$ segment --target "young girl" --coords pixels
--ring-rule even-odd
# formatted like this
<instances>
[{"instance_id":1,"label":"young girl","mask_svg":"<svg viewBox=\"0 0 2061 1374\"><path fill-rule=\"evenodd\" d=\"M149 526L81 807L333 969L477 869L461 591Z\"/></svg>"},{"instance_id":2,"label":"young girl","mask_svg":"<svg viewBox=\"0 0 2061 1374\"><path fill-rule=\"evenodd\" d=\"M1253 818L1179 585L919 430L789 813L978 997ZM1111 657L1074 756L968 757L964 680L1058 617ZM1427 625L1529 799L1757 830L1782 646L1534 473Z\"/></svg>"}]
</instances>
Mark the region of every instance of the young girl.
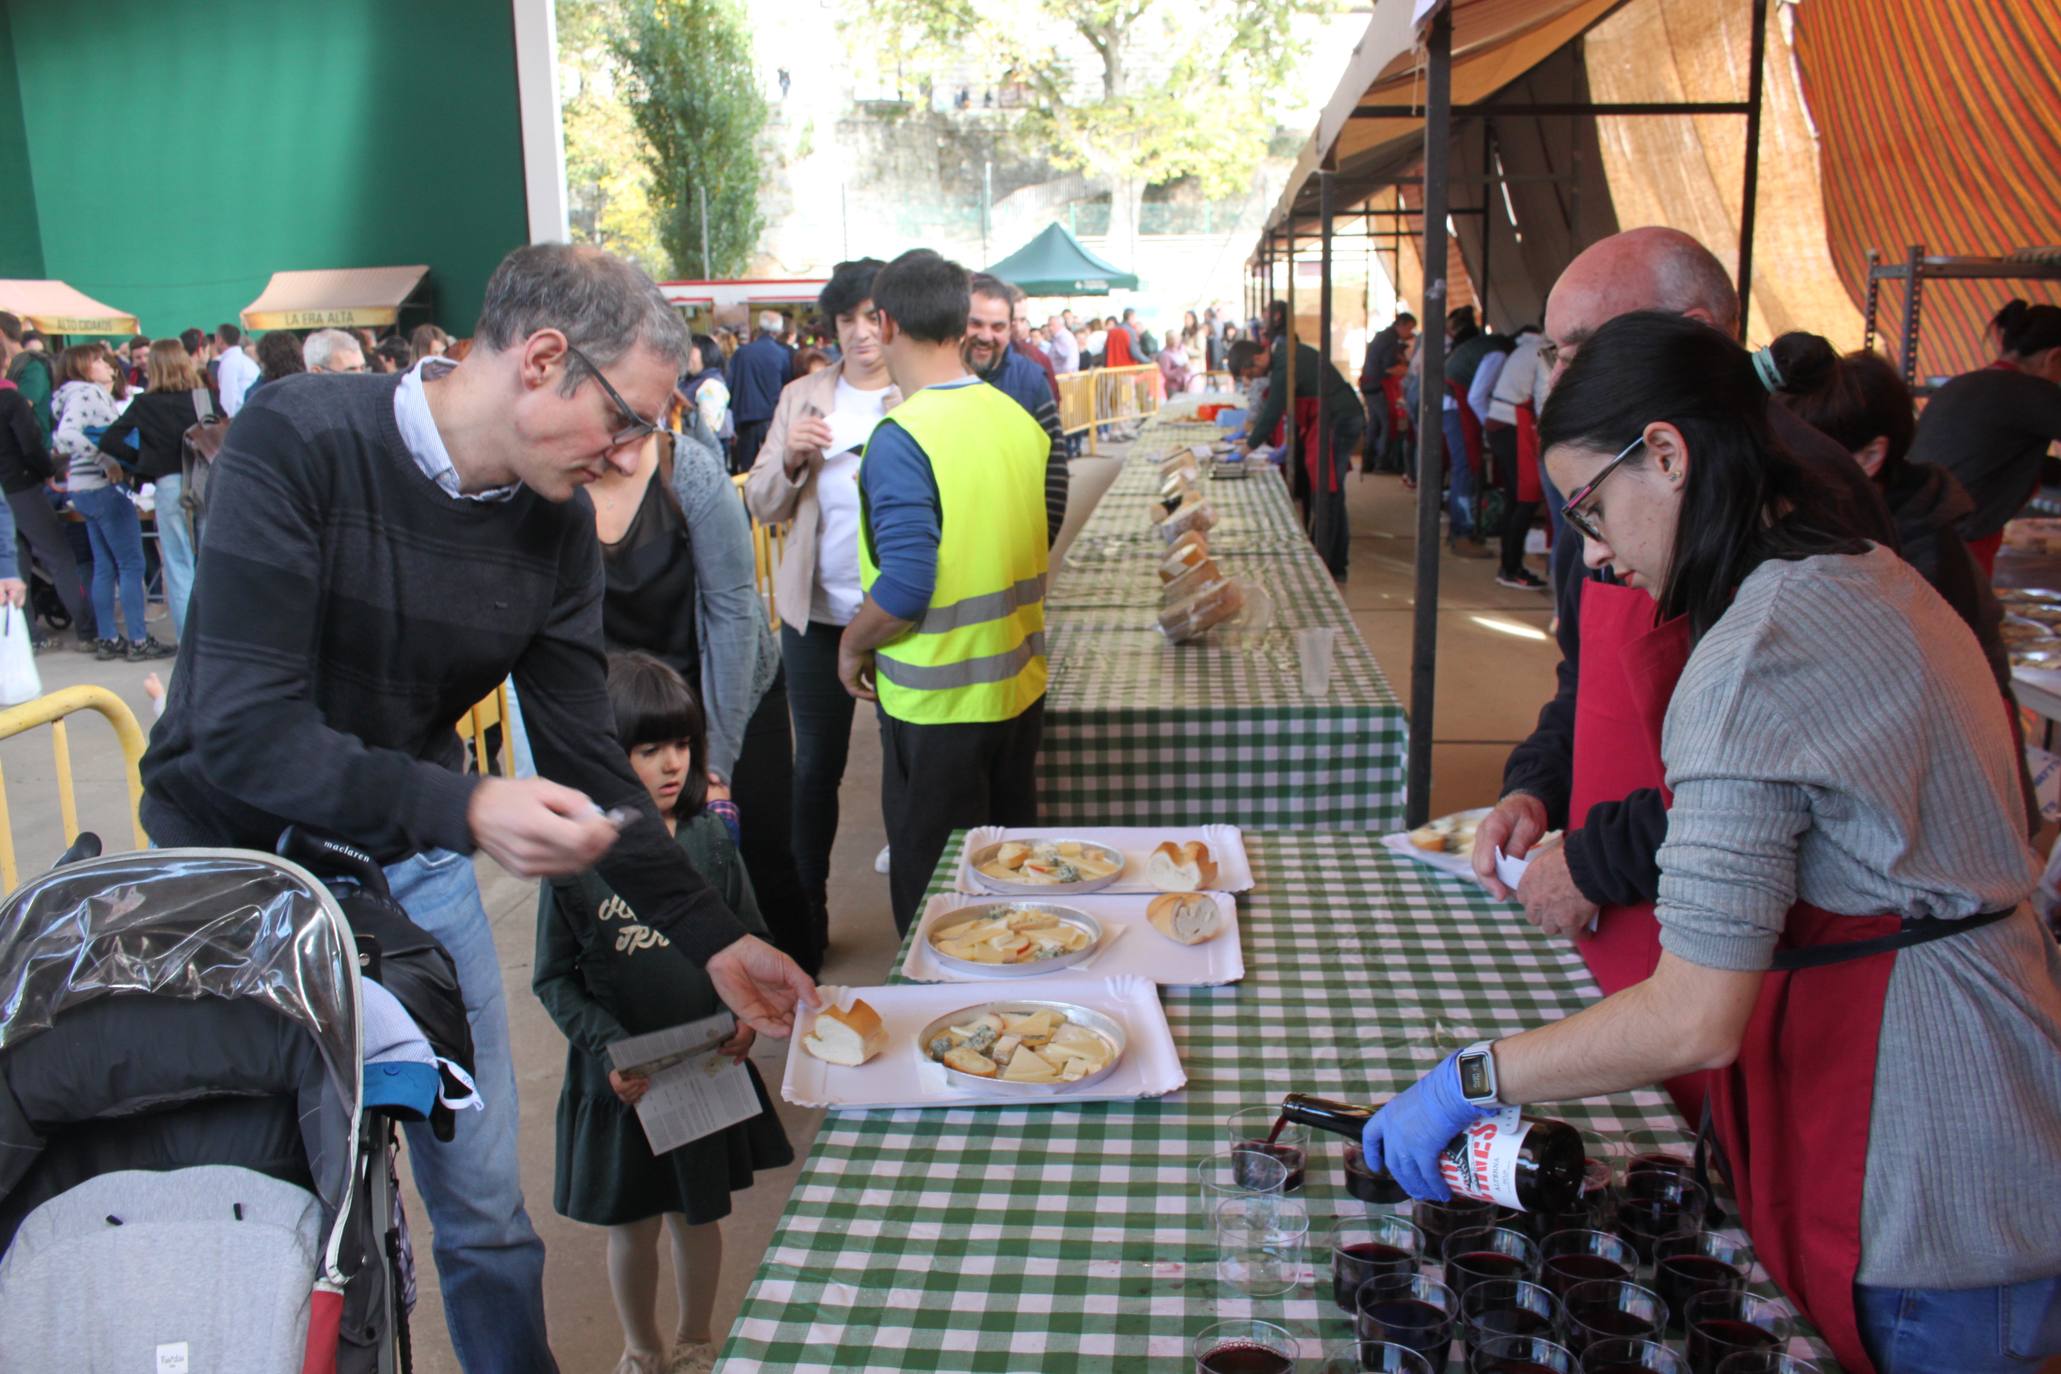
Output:
<instances>
[{"instance_id":1,"label":"young girl","mask_svg":"<svg viewBox=\"0 0 2061 1374\"><path fill-rule=\"evenodd\" d=\"M720 1012L710 980L591 872L542 887L533 988L570 1043L557 1120L556 1210L571 1219L609 1227L608 1277L627 1343L615 1374L699 1374L714 1365L710 1320L722 1255L718 1219L730 1212L730 1192L750 1185L754 1172L791 1164L794 1155L755 1069L745 1060L754 1033L742 1024L722 1048L750 1071L762 1111L746 1122L655 1157L633 1109L647 1083L612 1070L606 1049L612 1042ZM749 930L764 937L766 928L724 820L708 808L704 717L694 693L674 670L648 654L630 653L610 657L608 685L619 741L687 857ZM668 1360L655 1323L660 1220L671 1239L680 1323Z\"/></svg>"}]
</instances>

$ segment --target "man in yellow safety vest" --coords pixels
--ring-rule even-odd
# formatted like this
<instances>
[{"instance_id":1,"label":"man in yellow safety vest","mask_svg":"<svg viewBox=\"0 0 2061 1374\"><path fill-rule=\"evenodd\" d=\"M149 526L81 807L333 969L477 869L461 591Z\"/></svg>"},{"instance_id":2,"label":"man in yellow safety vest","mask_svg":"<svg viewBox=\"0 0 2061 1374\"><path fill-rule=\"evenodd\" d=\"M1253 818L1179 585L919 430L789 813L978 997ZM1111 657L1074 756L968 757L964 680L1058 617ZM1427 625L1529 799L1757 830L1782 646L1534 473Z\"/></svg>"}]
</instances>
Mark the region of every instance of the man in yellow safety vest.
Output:
<instances>
[{"instance_id":1,"label":"man in yellow safety vest","mask_svg":"<svg viewBox=\"0 0 2061 1374\"><path fill-rule=\"evenodd\" d=\"M872 293L888 368L905 400L872 431L860 463L860 563L865 600L840 640L839 677L855 698L877 701L883 725L882 802L890 850L890 887L897 929L905 931L953 829L987 824L1022 825L1035 820L1034 771L1047 677L1043 611L1048 555L1044 486L1051 440L1019 404L968 372L959 350L970 312L968 272L930 250L912 250L879 271Z\"/></svg>"}]
</instances>

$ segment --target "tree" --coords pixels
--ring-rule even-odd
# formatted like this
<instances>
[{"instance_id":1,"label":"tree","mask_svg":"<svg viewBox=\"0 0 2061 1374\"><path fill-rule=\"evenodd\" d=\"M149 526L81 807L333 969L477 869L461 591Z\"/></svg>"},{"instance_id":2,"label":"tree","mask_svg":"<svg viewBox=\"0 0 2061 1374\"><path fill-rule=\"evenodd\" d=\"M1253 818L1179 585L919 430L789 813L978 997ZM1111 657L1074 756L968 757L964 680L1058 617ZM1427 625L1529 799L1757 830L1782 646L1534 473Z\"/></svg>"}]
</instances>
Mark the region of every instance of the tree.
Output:
<instances>
[{"instance_id":1,"label":"tree","mask_svg":"<svg viewBox=\"0 0 2061 1374\"><path fill-rule=\"evenodd\" d=\"M652 199L651 153L621 94L621 69L611 48L611 37L620 21L618 0L555 0L571 241L596 245L631 260L657 279L674 276L672 259L660 242L657 210Z\"/></svg>"},{"instance_id":2,"label":"tree","mask_svg":"<svg viewBox=\"0 0 2061 1374\"><path fill-rule=\"evenodd\" d=\"M1295 20L1331 10L1329 0L928 0L866 0L866 15L892 61L918 68L964 64L969 53L989 56L997 76L1027 88L1033 99L1014 129L1018 138L1061 169L1077 171L1112 193L1110 241L1132 244L1145 187L1192 174L1206 194L1223 197L1245 189L1267 149L1301 50ZM1083 47L1094 60L1096 97L1084 100L1067 51Z\"/></svg>"},{"instance_id":3,"label":"tree","mask_svg":"<svg viewBox=\"0 0 2061 1374\"><path fill-rule=\"evenodd\" d=\"M738 0L620 0L620 19L610 45L622 66L632 115L646 142L660 239L678 268L717 277L742 275L755 251L762 223L759 207L761 152L758 140L768 114L753 68L749 33ZM706 201L706 263L703 251L703 196Z\"/></svg>"}]
</instances>

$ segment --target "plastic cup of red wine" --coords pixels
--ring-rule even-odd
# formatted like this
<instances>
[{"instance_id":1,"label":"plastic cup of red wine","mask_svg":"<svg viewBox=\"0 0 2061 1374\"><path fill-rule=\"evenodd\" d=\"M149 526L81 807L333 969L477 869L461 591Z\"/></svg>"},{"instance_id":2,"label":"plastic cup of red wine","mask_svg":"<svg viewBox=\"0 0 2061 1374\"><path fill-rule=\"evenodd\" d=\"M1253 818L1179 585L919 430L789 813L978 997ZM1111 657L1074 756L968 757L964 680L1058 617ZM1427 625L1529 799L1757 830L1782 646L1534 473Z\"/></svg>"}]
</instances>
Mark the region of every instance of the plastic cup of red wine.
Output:
<instances>
[{"instance_id":1,"label":"plastic cup of red wine","mask_svg":"<svg viewBox=\"0 0 2061 1374\"><path fill-rule=\"evenodd\" d=\"M1280 1159L1265 1151L1231 1148L1198 1158L1195 1168L1197 1193L1204 1226L1209 1225L1221 1203L1234 1197L1254 1194L1279 1195L1284 1191L1288 1170Z\"/></svg>"},{"instance_id":2,"label":"plastic cup of red wine","mask_svg":"<svg viewBox=\"0 0 2061 1374\"><path fill-rule=\"evenodd\" d=\"M1436 1368L1425 1356L1407 1347L1388 1342L1351 1340L1328 1349L1314 1374L1443 1374L1443 1366Z\"/></svg>"},{"instance_id":3,"label":"plastic cup of red wine","mask_svg":"<svg viewBox=\"0 0 2061 1374\"><path fill-rule=\"evenodd\" d=\"M1639 1262L1637 1253L1629 1243L1612 1233L1591 1229L1575 1229L1553 1232L1540 1242L1539 1282L1560 1298L1578 1283L1611 1280L1630 1281L1636 1276Z\"/></svg>"},{"instance_id":4,"label":"plastic cup of red wine","mask_svg":"<svg viewBox=\"0 0 2061 1374\"><path fill-rule=\"evenodd\" d=\"M1749 1244L1736 1235L1722 1232L1700 1231L1660 1239L1655 1248L1654 1288L1667 1303L1671 1314L1671 1328L1677 1335L1685 1330L1685 1317L1689 1299L1702 1292L1723 1289L1743 1289L1749 1285L1755 1257Z\"/></svg>"},{"instance_id":5,"label":"plastic cup of red wine","mask_svg":"<svg viewBox=\"0 0 2061 1374\"><path fill-rule=\"evenodd\" d=\"M1455 1333L1457 1302L1449 1287L1418 1274L1379 1274L1362 1285L1355 1299L1355 1334L1362 1341L1384 1341L1405 1346L1427 1357L1435 1367L1443 1368Z\"/></svg>"},{"instance_id":6,"label":"plastic cup of red wine","mask_svg":"<svg viewBox=\"0 0 2061 1374\"><path fill-rule=\"evenodd\" d=\"M1567 1229L1594 1229L1608 1222L1607 1212L1611 1199L1612 1169L1607 1159L1592 1154L1585 1159L1582 1189L1577 1201L1566 1209L1555 1212L1512 1212L1499 1223L1522 1231L1536 1239Z\"/></svg>"},{"instance_id":7,"label":"plastic cup of red wine","mask_svg":"<svg viewBox=\"0 0 2061 1374\"><path fill-rule=\"evenodd\" d=\"M1619 1180L1636 1173L1649 1171L1693 1175L1695 1139L1678 1128L1642 1128L1625 1131L1615 1141L1615 1151Z\"/></svg>"},{"instance_id":8,"label":"plastic cup of red wine","mask_svg":"<svg viewBox=\"0 0 2061 1374\"><path fill-rule=\"evenodd\" d=\"M1664 1339L1667 1317L1665 1303L1651 1290L1624 1280L1600 1280L1573 1285L1563 1297L1562 1342L1579 1354L1598 1341L1613 1338L1634 1338L1658 1341Z\"/></svg>"},{"instance_id":9,"label":"plastic cup of red wine","mask_svg":"<svg viewBox=\"0 0 2061 1374\"><path fill-rule=\"evenodd\" d=\"M1581 1374L1690 1374L1686 1358L1669 1347L1654 1340L1614 1338L1595 1342L1581 1356Z\"/></svg>"},{"instance_id":10,"label":"plastic cup of red wine","mask_svg":"<svg viewBox=\"0 0 2061 1374\"><path fill-rule=\"evenodd\" d=\"M1282 1327L1262 1321L1236 1320L1217 1323L1205 1329L1194 1338L1193 1347L1196 1374L1293 1374L1300 1348L1298 1339Z\"/></svg>"},{"instance_id":11,"label":"plastic cup of red wine","mask_svg":"<svg viewBox=\"0 0 2061 1374\"><path fill-rule=\"evenodd\" d=\"M1370 1208L1391 1206L1408 1201L1408 1194L1387 1171L1375 1171L1368 1168L1360 1145L1348 1143L1343 1152L1343 1185L1346 1193L1358 1199Z\"/></svg>"},{"instance_id":12,"label":"plastic cup of red wine","mask_svg":"<svg viewBox=\"0 0 2061 1374\"><path fill-rule=\"evenodd\" d=\"M1778 1351L1758 1350L1733 1352L1718 1363L1716 1374L1823 1374L1821 1366L1813 1361Z\"/></svg>"},{"instance_id":13,"label":"plastic cup of red wine","mask_svg":"<svg viewBox=\"0 0 2061 1374\"><path fill-rule=\"evenodd\" d=\"M1785 1305L1744 1291L1719 1289L1702 1292L1689 1299L1685 1313L1687 1333L1686 1347L1693 1374L1715 1374L1721 1361L1735 1352L1782 1350L1793 1331L1793 1319Z\"/></svg>"},{"instance_id":14,"label":"plastic cup of red wine","mask_svg":"<svg viewBox=\"0 0 2061 1374\"><path fill-rule=\"evenodd\" d=\"M1639 1252L1642 1264L1652 1264L1657 1243L1664 1238L1701 1231L1709 1206L1708 1192L1691 1177L1654 1170L1648 1170L1625 1175L1617 1184L1616 1231Z\"/></svg>"},{"instance_id":15,"label":"plastic cup of red wine","mask_svg":"<svg viewBox=\"0 0 2061 1374\"><path fill-rule=\"evenodd\" d=\"M1389 1215L1372 1217L1340 1217L1333 1222L1329 1232L1329 1250L1332 1268L1334 1303L1347 1314L1355 1312L1355 1298L1362 1285L1379 1274L1416 1274L1423 1257L1422 1233L1404 1217Z\"/></svg>"},{"instance_id":16,"label":"plastic cup of red wine","mask_svg":"<svg viewBox=\"0 0 2061 1374\"><path fill-rule=\"evenodd\" d=\"M1524 1279L1488 1279L1476 1282L1461 1296L1458 1328L1464 1351L1470 1352L1491 1337L1521 1334L1556 1340L1560 1321L1560 1308L1557 1298L1542 1286Z\"/></svg>"},{"instance_id":17,"label":"plastic cup of red wine","mask_svg":"<svg viewBox=\"0 0 2061 1374\"><path fill-rule=\"evenodd\" d=\"M1515 1230L1499 1227L1473 1227L1452 1232L1445 1240L1443 1252L1444 1282L1461 1298L1476 1283L1486 1279L1533 1279L1538 1272L1539 1250L1537 1243Z\"/></svg>"},{"instance_id":18,"label":"plastic cup of red wine","mask_svg":"<svg viewBox=\"0 0 2061 1374\"><path fill-rule=\"evenodd\" d=\"M1288 1168L1285 1190L1292 1194L1300 1191L1304 1183L1311 1129L1302 1123L1280 1119L1274 1106L1242 1109L1228 1117L1227 1126L1231 1148L1258 1150L1280 1159Z\"/></svg>"},{"instance_id":19,"label":"plastic cup of red wine","mask_svg":"<svg viewBox=\"0 0 2061 1374\"><path fill-rule=\"evenodd\" d=\"M1445 1240L1449 1235L1458 1230L1495 1225L1496 1208L1493 1203L1458 1197L1445 1202L1418 1200L1413 1202L1410 1209L1410 1220L1419 1227L1425 1238L1427 1259L1442 1260Z\"/></svg>"},{"instance_id":20,"label":"plastic cup of red wine","mask_svg":"<svg viewBox=\"0 0 2061 1374\"><path fill-rule=\"evenodd\" d=\"M1530 1336L1497 1336L1485 1339L1470 1354L1467 1368L1471 1374L1580 1374L1578 1363L1573 1353L1552 1340Z\"/></svg>"}]
</instances>

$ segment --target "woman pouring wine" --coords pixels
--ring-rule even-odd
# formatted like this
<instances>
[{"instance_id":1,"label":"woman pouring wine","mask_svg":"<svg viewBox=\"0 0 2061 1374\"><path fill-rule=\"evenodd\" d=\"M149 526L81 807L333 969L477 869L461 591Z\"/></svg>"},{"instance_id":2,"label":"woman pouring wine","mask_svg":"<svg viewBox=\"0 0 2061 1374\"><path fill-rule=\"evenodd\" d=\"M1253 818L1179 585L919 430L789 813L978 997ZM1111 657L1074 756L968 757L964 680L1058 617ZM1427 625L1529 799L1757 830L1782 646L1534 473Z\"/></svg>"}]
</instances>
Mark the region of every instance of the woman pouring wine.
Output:
<instances>
[{"instance_id":1,"label":"woman pouring wine","mask_svg":"<svg viewBox=\"0 0 2061 1374\"><path fill-rule=\"evenodd\" d=\"M2026 905L2039 865L2025 844L2010 726L1974 636L1919 575L1886 550L1834 533L1819 491L1778 453L1766 409L1796 335L1752 355L1712 328L1682 317L1641 311L1604 324L1557 383L1540 426L1546 465L1586 543L1585 559L1654 598L1656 626L1680 617L1693 647L1655 739L1673 795L1656 908L1662 952L1654 974L1569 1018L1457 1054L1380 1111L1364 1130L1363 1150L1417 1197L1445 1197L1439 1152L1461 1128L1502 1106L1595 1096L1709 1069L1711 1131L1745 1224L1770 1275L1817 1325L1849 1371L2019 1371L2061 1348L2061 1019L2061 957Z\"/></svg>"}]
</instances>

